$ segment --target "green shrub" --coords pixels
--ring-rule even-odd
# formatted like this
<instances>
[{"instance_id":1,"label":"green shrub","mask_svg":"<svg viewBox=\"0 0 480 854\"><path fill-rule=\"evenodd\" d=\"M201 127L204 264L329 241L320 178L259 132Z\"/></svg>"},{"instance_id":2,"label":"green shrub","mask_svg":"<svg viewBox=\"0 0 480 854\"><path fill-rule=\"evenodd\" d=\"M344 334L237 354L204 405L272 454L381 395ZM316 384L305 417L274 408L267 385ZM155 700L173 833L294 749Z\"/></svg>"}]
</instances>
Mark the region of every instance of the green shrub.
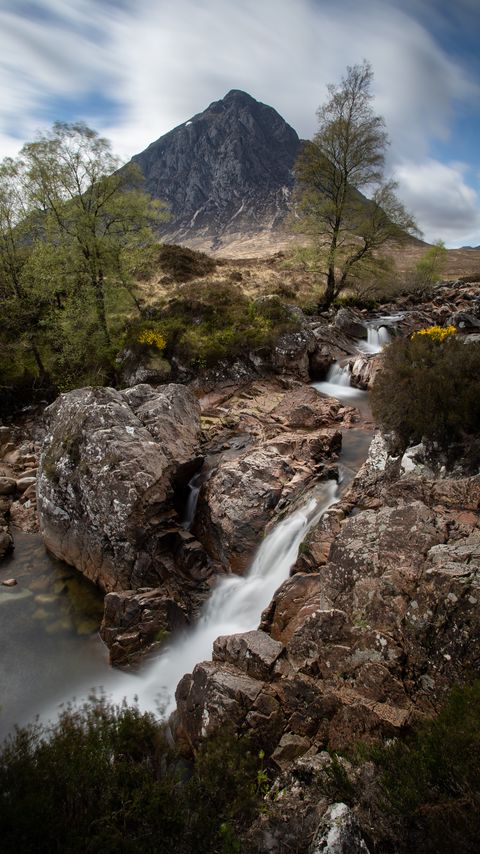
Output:
<instances>
[{"instance_id":1,"label":"green shrub","mask_svg":"<svg viewBox=\"0 0 480 854\"><path fill-rule=\"evenodd\" d=\"M418 725L410 736L403 740L395 740L386 746L373 751L371 755L381 776L381 786L385 800L380 808L400 820L402 842L397 850L430 854L472 854L477 851L480 834L480 680L469 687L454 689L438 717Z\"/></svg>"},{"instance_id":2,"label":"green shrub","mask_svg":"<svg viewBox=\"0 0 480 854\"><path fill-rule=\"evenodd\" d=\"M385 431L394 431L401 449L424 438L431 450L437 447L447 454L450 461L460 454L471 454L473 463L480 453L475 441L480 424L480 346L476 343L468 343L459 336L451 335L441 341L429 335L415 335L408 339L397 339L385 349L382 371L375 378L371 397L374 416Z\"/></svg>"},{"instance_id":3,"label":"green shrub","mask_svg":"<svg viewBox=\"0 0 480 854\"><path fill-rule=\"evenodd\" d=\"M159 254L159 262L164 272L170 275L178 282L186 282L194 278L199 278L205 276L214 272L216 268L216 263L214 259L202 252L192 250L186 247L173 244L165 244L160 247Z\"/></svg>"},{"instance_id":4,"label":"green shrub","mask_svg":"<svg viewBox=\"0 0 480 854\"><path fill-rule=\"evenodd\" d=\"M271 346L282 332L298 327L298 321L283 304L278 295L254 301L248 298L229 281L190 283L182 286L175 297L157 309L154 318L149 322L166 340L165 355L168 359L177 358L184 364L191 367L210 367L222 360L230 360L246 354L247 350ZM144 321L137 321L130 327L129 340L145 325Z\"/></svg>"},{"instance_id":5,"label":"green shrub","mask_svg":"<svg viewBox=\"0 0 480 854\"><path fill-rule=\"evenodd\" d=\"M19 729L4 744L0 751L0 834L2 851L6 854L119 854L171 854L231 854L242 850L238 838L254 819L263 801L265 776L261 757L248 741L227 732L204 742L193 764L183 760L166 745L163 726L151 715L141 713L136 707L113 706L101 698L94 698L79 708L69 707L61 715L57 723L49 727L38 724Z\"/></svg>"}]
</instances>

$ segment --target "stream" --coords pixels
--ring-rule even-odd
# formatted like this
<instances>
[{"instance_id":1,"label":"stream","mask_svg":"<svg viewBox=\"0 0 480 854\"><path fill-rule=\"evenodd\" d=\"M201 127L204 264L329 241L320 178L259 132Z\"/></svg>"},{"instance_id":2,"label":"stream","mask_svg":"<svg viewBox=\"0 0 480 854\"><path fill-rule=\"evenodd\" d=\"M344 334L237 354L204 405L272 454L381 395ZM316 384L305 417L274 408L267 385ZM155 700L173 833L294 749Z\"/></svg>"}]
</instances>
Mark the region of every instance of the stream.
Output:
<instances>
[{"instance_id":1,"label":"stream","mask_svg":"<svg viewBox=\"0 0 480 854\"><path fill-rule=\"evenodd\" d=\"M220 578L195 625L173 639L155 658L147 661L137 673L118 671L109 666L108 653L97 635L102 613L102 596L82 575L46 553L40 535L15 534L15 552L2 565L2 577L14 576L20 583L12 590L1 591L3 673L0 712L0 735L4 736L16 724L24 724L38 715L41 720L55 719L60 704L86 699L95 690L104 692L115 701L136 701L141 709L166 714L173 710L176 685L185 673L191 672L196 663L211 657L213 642L218 636L257 629L262 612L296 560L301 542L328 507L337 502L366 457L371 438L371 430L351 428L343 430L343 444L339 464L339 483L332 480L321 482L303 505L279 521L261 543L248 572L243 577L232 575ZM369 416L368 393L353 388L337 363L326 381L313 384L319 393L338 398ZM183 525L189 528L195 511L198 486L196 481L191 487Z\"/></svg>"}]
</instances>

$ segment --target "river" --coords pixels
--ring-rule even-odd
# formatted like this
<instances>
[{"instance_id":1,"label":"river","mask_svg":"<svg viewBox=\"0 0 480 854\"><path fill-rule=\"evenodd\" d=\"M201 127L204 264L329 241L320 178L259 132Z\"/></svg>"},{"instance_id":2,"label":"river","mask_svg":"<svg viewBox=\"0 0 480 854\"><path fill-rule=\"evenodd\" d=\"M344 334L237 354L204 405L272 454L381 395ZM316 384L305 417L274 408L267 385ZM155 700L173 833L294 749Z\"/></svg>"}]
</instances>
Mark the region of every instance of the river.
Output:
<instances>
[{"instance_id":1,"label":"river","mask_svg":"<svg viewBox=\"0 0 480 854\"><path fill-rule=\"evenodd\" d=\"M98 635L102 609L102 595L77 572L46 553L39 535L15 533L15 552L2 566L2 577L15 577L19 582L18 587L0 592L2 618L0 632L3 665L0 716L0 735L5 735L16 724L24 724L38 715L43 720L54 718L60 705L85 698L95 690L102 690L115 701L137 701L141 709L166 713L173 708L175 688L183 674L191 671L196 663L211 657L212 644L217 636L257 629L261 614L277 588L288 576L304 537L325 510L337 501L367 455L372 431L356 428L343 430L343 443L339 466L340 481L322 481L311 494L305 504L278 522L262 542L248 572L243 576L222 576L204 607L195 625L168 645L136 673L126 673L109 667L107 651ZM338 366L333 381L313 384L320 393L336 397L368 414L368 394L338 381Z\"/></svg>"}]
</instances>

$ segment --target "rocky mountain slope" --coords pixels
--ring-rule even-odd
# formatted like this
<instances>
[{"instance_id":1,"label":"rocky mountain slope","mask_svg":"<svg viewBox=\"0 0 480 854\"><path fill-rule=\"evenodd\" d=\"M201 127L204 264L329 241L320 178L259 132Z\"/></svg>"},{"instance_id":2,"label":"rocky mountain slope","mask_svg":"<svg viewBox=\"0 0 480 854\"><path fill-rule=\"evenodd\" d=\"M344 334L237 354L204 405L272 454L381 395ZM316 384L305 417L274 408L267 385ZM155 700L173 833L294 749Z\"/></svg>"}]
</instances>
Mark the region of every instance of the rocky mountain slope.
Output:
<instances>
[{"instance_id":1,"label":"rocky mountain slope","mask_svg":"<svg viewBox=\"0 0 480 854\"><path fill-rule=\"evenodd\" d=\"M152 143L147 149L133 158L144 174L146 188L153 197L165 200L170 208L171 220L163 229L162 236L169 241L218 247L226 235L241 235L282 230L288 210L288 204L293 185L293 167L300 145L298 135L273 108L257 101L245 92L233 89L221 100L213 103L205 110Z\"/></svg>"}]
</instances>

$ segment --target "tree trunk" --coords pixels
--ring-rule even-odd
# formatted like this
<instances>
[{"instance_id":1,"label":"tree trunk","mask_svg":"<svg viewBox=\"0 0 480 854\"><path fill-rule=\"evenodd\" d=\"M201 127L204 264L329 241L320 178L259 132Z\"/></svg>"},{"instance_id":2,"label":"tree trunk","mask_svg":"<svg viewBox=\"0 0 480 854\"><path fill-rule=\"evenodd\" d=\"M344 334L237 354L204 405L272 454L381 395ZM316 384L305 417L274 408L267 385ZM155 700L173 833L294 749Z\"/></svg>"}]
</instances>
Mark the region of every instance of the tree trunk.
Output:
<instances>
[{"instance_id":1,"label":"tree trunk","mask_svg":"<svg viewBox=\"0 0 480 854\"><path fill-rule=\"evenodd\" d=\"M103 271L100 270L92 283L94 288L95 298L97 317L105 337L107 343L111 344L108 328L106 316L104 293L104 282Z\"/></svg>"}]
</instances>

